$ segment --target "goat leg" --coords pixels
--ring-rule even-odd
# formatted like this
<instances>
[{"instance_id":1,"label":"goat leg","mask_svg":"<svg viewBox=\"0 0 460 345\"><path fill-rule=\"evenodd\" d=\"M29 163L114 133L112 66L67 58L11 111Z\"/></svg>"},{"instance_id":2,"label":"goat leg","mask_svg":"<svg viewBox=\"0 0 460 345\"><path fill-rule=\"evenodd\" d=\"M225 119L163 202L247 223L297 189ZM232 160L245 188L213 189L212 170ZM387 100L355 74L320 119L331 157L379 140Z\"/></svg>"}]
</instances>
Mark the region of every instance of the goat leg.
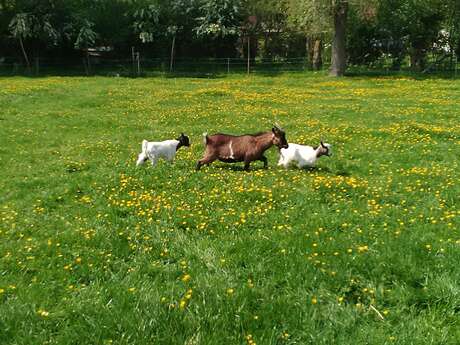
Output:
<instances>
[{"instance_id":1,"label":"goat leg","mask_svg":"<svg viewBox=\"0 0 460 345\"><path fill-rule=\"evenodd\" d=\"M216 159L212 157L205 157L203 158L197 162L196 167L197 172L199 169L200 171L201 166L206 164L207 165L208 165L214 161Z\"/></svg>"},{"instance_id":2,"label":"goat leg","mask_svg":"<svg viewBox=\"0 0 460 345\"><path fill-rule=\"evenodd\" d=\"M264 169L268 168L268 161L267 159L263 154L260 159L260 161L262 161L264 165L263 164Z\"/></svg>"}]
</instances>

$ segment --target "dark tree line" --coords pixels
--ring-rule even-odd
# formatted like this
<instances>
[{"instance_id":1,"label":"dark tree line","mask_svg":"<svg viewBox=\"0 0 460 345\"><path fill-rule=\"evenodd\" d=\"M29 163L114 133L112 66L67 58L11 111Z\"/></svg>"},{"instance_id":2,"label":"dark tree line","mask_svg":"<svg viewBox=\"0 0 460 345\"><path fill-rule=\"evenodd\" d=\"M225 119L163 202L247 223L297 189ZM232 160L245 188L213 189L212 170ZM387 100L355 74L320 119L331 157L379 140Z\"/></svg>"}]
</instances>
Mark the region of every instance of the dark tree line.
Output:
<instances>
[{"instance_id":1,"label":"dark tree line","mask_svg":"<svg viewBox=\"0 0 460 345\"><path fill-rule=\"evenodd\" d=\"M428 54L436 54L442 59L460 53L460 0L0 0L0 59L5 56L21 59L25 65L30 66L32 59L39 57L70 59L83 56L91 48L106 47L114 57L126 57L133 47L150 57L168 57L173 62L174 57L198 58L203 57L225 57L276 58L305 57L311 68L318 69L322 66L326 50L330 51L332 75L341 76L349 65L368 65L382 59L390 59L393 69L399 69L405 61L409 61L412 68L419 70L425 69Z\"/></svg>"}]
</instances>

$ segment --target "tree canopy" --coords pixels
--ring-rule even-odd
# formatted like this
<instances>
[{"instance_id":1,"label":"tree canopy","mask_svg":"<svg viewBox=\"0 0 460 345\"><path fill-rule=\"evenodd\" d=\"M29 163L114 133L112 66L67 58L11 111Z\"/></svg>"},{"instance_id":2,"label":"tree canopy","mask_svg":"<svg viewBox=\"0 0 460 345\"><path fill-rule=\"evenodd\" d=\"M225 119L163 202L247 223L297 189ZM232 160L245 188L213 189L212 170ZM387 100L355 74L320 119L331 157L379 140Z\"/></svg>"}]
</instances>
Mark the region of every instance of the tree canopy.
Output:
<instances>
[{"instance_id":1,"label":"tree canopy","mask_svg":"<svg viewBox=\"0 0 460 345\"><path fill-rule=\"evenodd\" d=\"M81 56L88 48L109 47L113 56L128 56L133 46L144 54L151 57L166 57L181 56L190 58L205 57L232 57L245 56L247 41L251 49L251 58L285 58L303 56L314 66L320 67L325 56L331 56L331 74L342 75L348 65L369 65L383 59L391 59L393 69L399 69L405 60L415 69L426 69L426 59L429 54L446 55L460 52L460 0L215 0L0 0L0 57L16 58L29 66L32 56L65 58Z\"/></svg>"}]
</instances>

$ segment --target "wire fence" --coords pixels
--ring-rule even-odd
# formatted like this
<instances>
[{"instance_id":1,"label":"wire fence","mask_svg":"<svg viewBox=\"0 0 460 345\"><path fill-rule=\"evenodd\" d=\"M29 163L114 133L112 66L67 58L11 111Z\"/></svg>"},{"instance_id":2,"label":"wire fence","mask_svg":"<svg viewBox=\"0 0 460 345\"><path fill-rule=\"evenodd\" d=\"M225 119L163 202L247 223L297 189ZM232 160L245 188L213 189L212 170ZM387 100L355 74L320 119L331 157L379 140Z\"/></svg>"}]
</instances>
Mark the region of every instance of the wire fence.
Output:
<instances>
[{"instance_id":1,"label":"wire fence","mask_svg":"<svg viewBox=\"0 0 460 345\"><path fill-rule=\"evenodd\" d=\"M151 58L143 57L136 53L129 59L120 59L97 56L88 56L78 59L67 59L33 58L29 67L19 60L11 58L0 58L0 75L91 75L124 76L136 77L153 75L158 73L167 74L211 75L216 74L247 73L255 74L260 73L272 73L294 71L303 71L312 70L312 66L306 57L292 58L258 58L254 59L238 58L183 58L179 57L172 60L168 58ZM421 73L444 73L457 78L459 63L455 54L451 56L429 56ZM381 58L370 64L362 65L349 65L348 71L354 73L378 72L388 74L400 71L408 71L410 67L408 61L403 62L398 71L394 71L392 60L388 58ZM323 62L321 70L326 70L330 68L329 62Z\"/></svg>"},{"instance_id":2,"label":"wire fence","mask_svg":"<svg viewBox=\"0 0 460 345\"><path fill-rule=\"evenodd\" d=\"M145 58L137 56L133 59L116 59L96 57L86 57L79 60L72 59L66 60L42 59L34 59L28 68L24 63L11 59L0 60L0 73L5 74L33 74L37 75L51 73L93 75L110 74L124 76L140 76L152 73L186 73L211 74L234 73L255 73L261 71L300 71L309 69L308 62L305 58L267 59L252 59L248 60L243 58L202 58L198 59L182 58L177 58L172 61L167 58Z\"/></svg>"}]
</instances>

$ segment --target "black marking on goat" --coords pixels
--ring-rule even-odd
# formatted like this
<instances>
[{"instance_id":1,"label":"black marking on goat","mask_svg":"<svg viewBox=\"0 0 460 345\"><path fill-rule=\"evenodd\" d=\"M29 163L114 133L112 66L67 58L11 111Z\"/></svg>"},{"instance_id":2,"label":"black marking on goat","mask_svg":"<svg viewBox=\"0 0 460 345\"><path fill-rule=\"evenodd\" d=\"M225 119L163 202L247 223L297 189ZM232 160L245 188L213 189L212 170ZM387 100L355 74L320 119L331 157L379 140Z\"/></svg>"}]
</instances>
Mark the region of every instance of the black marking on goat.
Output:
<instances>
[{"instance_id":1,"label":"black marking on goat","mask_svg":"<svg viewBox=\"0 0 460 345\"><path fill-rule=\"evenodd\" d=\"M190 145L190 141L188 137L189 136L184 135L184 133L181 133L181 134L176 140L180 141L179 142L176 148L176 153L178 149L183 146L189 147Z\"/></svg>"}]
</instances>

